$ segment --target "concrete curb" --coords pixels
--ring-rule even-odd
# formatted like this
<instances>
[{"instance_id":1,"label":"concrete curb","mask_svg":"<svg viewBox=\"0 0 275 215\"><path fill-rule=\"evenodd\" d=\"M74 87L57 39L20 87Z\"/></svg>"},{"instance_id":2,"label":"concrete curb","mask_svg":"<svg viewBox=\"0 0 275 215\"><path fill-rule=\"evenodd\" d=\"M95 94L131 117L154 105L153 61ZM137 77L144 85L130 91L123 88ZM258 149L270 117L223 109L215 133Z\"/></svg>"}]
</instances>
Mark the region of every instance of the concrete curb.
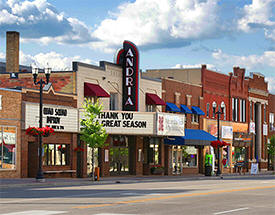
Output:
<instances>
[{"instance_id":1,"label":"concrete curb","mask_svg":"<svg viewBox=\"0 0 275 215\"><path fill-rule=\"evenodd\" d=\"M273 176L275 180L275 172L266 172L268 173L254 175L248 174L244 175L234 174L225 174L221 176L202 176L204 175L196 176L167 176L145 177L116 177L104 178L99 181L91 181L89 178L77 179L64 178L64 182L63 179L53 179L47 178L45 182L38 182L34 179L25 181L23 181L27 179L0 179L0 189L12 188L25 187L41 187L41 186L45 187L66 186L76 186L99 185L103 185L119 183L135 183L164 182L168 180L171 181L179 181L202 180L219 180L224 179L222 180L234 179L255 178Z\"/></svg>"}]
</instances>

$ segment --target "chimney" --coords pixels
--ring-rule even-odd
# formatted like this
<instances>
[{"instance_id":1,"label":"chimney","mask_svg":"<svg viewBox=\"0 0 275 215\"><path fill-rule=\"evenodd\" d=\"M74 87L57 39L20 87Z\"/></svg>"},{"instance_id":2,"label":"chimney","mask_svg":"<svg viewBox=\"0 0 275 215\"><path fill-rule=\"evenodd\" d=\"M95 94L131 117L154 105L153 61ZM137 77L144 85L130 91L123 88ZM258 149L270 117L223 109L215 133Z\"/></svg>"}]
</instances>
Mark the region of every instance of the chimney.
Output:
<instances>
[{"instance_id":1,"label":"chimney","mask_svg":"<svg viewBox=\"0 0 275 215\"><path fill-rule=\"evenodd\" d=\"M19 32L12 31L8 31L7 33L6 31L6 72L13 73L18 73L19 71Z\"/></svg>"}]
</instances>

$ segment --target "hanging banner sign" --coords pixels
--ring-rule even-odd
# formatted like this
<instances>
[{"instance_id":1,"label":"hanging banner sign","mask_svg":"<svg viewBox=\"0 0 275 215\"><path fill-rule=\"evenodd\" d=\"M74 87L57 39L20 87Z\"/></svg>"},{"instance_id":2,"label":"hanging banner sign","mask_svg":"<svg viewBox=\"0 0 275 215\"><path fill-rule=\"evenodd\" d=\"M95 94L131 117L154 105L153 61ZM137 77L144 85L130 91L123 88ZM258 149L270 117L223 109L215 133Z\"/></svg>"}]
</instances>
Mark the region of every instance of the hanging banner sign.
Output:
<instances>
[{"instance_id":1,"label":"hanging banner sign","mask_svg":"<svg viewBox=\"0 0 275 215\"><path fill-rule=\"evenodd\" d=\"M69 132L78 132L78 112L76 108L73 108L65 106L61 106L44 104L43 107L43 113L42 117L43 121L43 127L47 126L52 128L56 131ZM33 103L26 103L25 106L25 130L29 127L39 127L39 104Z\"/></svg>"},{"instance_id":2,"label":"hanging banner sign","mask_svg":"<svg viewBox=\"0 0 275 215\"><path fill-rule=\"evenodd\" d=\"M249 127L249 132L255 134L255 123L254 122L250 122Z\"/></svg>"},{"instance_id":3,"label":"hanging banner sign","mask_svg":"<svg viewBox=\"0 0 275 215\"><path fill-rule=\"evenodd\" d=\"M185 135L184 130L185 132L185 117L182 113L182 115L176 114L158 113L157 114L157 135L172 136L183 136Z\"/></svg>"},{"instance_id":4,"label":"hanging banner sign","mask_svg":"<svg viewBox=\"0 0 275 215\"><path fill-rule=\"evenodd\" d=\"M225 139L233 139L233 130L232 126L222 126L222 138Z\"/></svg>"},{"instance_id":5,"label":"hanging banner sign","mask_svg":"<svg viewBox=\"0 0 275 215\"><path fill-rule=\"evenodd\" d=\"M268 125L267 124L263 124L263 135L266 136L268 135Z\"/></svg>"},{"instance_id":6,"label":"hanging banner sign","mask_svg":"<svg viewBox=\"0 0 275 215\"><path fill-rule=\"evenodd\" d=\"M123 109L125 111L138 111L138 99L139 91L138 93L139 85L139 53L137 48L132 42L128 41L124 41L123 46L123 52L121 49L118 53L118 63L121 62L121 57L123 60L122 59L123 75L123 83L122 81L123 87L123 99L122 97Z\"/></svg>"}]
</instances>

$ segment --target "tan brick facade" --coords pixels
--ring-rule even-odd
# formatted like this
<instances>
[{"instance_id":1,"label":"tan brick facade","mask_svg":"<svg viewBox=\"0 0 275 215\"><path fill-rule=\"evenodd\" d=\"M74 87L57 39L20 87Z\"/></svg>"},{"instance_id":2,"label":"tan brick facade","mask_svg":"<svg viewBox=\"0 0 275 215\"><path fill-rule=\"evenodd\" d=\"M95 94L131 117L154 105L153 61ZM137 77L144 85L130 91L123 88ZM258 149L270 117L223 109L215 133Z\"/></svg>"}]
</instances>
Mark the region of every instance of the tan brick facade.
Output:
<instances>
[{"instance_id":1,"label":"tan brick facade","mask_svg":"<svg viewBox=\"0 0 275 215\"><path fill-rule=\"evenodd\" d=\"M21 141L21 107L22 97L21 92L16 90L0 89L1 101L1 105L2 107L0 111L0 125L3 126L9 126L16 127L16 154L15 169L0 169L0 178L19 178L21 174L21 156L22 158L21 152L22 148Z\"/></svg>"}]
</instances>

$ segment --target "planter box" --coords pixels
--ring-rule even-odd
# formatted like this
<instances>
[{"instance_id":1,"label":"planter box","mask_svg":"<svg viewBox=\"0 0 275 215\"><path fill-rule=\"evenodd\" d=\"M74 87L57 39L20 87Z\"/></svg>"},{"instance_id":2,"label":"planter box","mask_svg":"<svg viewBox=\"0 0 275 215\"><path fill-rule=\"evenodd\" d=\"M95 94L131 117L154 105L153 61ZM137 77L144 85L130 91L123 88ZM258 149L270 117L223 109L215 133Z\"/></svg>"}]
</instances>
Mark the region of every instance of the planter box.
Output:
<instances>
[{"instance_id":1,"label":"planter box","mask_svg":"<svg viewBox=\"0 0 275 215\"><path fill-rule=\"evenodd\" d=\"M158 168L151 170L151 174L156 175L163 175L164 171L164 169Z\"/></svg>"}]
</instances>

